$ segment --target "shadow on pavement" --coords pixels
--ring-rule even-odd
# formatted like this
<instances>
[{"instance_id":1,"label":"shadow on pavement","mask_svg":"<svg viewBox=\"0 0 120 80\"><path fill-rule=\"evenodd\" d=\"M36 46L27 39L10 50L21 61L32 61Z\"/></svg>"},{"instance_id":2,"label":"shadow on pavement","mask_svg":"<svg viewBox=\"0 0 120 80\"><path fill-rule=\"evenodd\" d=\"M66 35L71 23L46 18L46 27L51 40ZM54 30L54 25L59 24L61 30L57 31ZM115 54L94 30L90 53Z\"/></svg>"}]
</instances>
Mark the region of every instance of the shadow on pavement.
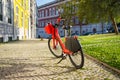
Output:
<instances>
[{"instance_id":1,"label":"shadow on pavement","mask_svg":"<svg viewBox=\"0 0 120 80\"><path fill-rule=\"evenodd\" d=\"M21 59L5 58L0 58L0 79L14 79L18 78L16 79L25 78L29 78L33 77L33 78L38 76L39 77L45 76L48 77L46 76L58 75L63 73L67 73L77 70L73 67L65 66L54 65L52 66L48 64L43 62L36 64L33 62L32 64L30 59ZM51 73L42 74L40 73L34 74L32 74L36 69L38 69L38 72L42 70L40 69L45 69L43 70L47 71ZM51 69L55 69L54 68L60 69L62 70L63 68L67 70L60 71L60 72L56 70L57 71ZM49 61L53 59L57 59L52 57L47 59L45 59ZM31 67L37 68L35 69L25 69L28 68L33 68ZM24 74L28 74L28 73L32 75L23 75ZM43 59L45 60L44 57ZM18 75L21 74L22 74L22 75ZM15 75L17 76L14 76Z\"/></svg>"}]
</instances>

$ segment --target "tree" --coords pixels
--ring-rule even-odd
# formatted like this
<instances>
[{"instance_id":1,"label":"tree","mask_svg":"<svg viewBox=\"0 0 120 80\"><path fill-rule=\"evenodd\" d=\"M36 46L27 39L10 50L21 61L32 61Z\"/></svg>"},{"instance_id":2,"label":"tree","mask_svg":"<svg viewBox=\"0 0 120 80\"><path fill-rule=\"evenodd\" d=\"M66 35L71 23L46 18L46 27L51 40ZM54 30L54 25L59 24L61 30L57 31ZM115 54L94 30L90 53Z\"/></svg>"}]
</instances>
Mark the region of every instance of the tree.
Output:
<instances>
[{"instance_id":1,"label":"tree","mask_svg":"<svg viewBox=\"0 0 120 80\"><path fill-rule=\"evenodd\" d=\"M63 5L58 7L63 10L62 13L59 14L63 17L64 17L65 21L64 22L64 26L69 26L73 25L73 18L72 20L73 16L73 9L74 11L72 3L70 2L71 1L67 2L63 4L61 4ZM72 33L71 32L71 30L68 30L68 34Z\"/></svg>"},{"instance_id":2,"label":"tree","mask_svg":"<svg viewBox=\"0 0 120 80\"><path fill-rule=\"evenodd\" d=\"M104 22L108 22L110 18L113 24L114 30L115 28L115 33L118 34L119 32L117 27L116 22L120 22L120 13L119 15L120 11L120 0L72 0L68 3L71 4L72 8L74 5L78 8L77 9L75 14L79 17L80 22L81 22L85 19L87 23L93 23ZM73 16L68 14L67 15L67 11L65 10L66 17L67 16ZM66 8L65 6L64 9L67 9ZM73 11L75 10L70 9Z\"/></svg>"},{"instance_id":3,"label":"tree","mask_svg":"<svg viewBox=\"0 0 120 80\"><path fill-rule=\"evenodd\" d=\"M61 13L61 16L64 17L65 21L65 25L72 25L72 21L71 23L73 15L73 14L72 10L73 12L73 6L71 2L66 2L68 3L64 3L61 7L63 9L63 13Z\"/></svg>"}]
</instances>

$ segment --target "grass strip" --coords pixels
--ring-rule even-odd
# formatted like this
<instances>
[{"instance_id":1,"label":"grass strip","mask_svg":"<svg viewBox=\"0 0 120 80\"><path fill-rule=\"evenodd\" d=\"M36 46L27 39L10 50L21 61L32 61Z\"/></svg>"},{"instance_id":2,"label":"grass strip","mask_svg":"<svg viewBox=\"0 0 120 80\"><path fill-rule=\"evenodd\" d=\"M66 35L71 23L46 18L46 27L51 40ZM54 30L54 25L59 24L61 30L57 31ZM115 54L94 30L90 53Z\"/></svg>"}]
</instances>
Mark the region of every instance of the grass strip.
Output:
<instances>
[{"instance_id":1,"label":"grass strip","mask_svg":"<svg viewBox=\"0 0 120 80\"><path fill-rule=\"evenodd\" d=\"M78 38L82 45L84 53L88 54L93 57L96 58L101 61L108 64L109 65L116 68L120 70L120 35L110 34L95 34L97 35L82 36L81 36Z\"/></svg>"}]
</instances>

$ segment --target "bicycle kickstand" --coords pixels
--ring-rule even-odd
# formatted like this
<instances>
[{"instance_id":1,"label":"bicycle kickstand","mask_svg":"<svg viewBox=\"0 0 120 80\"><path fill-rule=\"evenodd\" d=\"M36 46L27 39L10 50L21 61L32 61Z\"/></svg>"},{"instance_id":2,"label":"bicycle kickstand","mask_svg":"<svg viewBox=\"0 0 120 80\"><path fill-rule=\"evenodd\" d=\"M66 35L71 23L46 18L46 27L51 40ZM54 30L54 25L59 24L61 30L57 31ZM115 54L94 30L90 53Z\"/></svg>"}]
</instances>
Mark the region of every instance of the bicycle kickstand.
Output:
<instances>
[{"instance_id":1,"label":"bicycle kickstand","mask_svg":"<svg viewBox=\"0 0 120 80\"><path fill-rule=\"evenodd\" d=\"M62 60L66 59L66 55L63 54L62 58L60 60L57 64L59 64Z\"/></svg>"}]
</instances>

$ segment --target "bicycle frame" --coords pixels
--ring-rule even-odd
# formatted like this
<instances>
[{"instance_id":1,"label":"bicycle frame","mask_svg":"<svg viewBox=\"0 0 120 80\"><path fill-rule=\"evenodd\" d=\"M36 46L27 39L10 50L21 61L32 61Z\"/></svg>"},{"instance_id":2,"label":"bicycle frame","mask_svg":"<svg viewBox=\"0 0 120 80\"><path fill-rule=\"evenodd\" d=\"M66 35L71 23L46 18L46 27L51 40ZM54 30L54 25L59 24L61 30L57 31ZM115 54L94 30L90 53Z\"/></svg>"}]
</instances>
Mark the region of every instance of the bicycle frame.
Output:
<instances>
[{"instance_id":1,"label":"bicycle frame","mask_svg":"<svg viewBox=\"0 0 120 80\"><path fill-rule=\"evenodd\" d=\"M53 43L53 48L55 48L59 41L59 43L62 49L62 52L66 54L72 54L74 52L72 52L66 48L64 43L62 41L58 32L58 28L54 28L56 27L52 28L54 29L54 31L52 35ZM55 43L56 43L56 44L55 45Z\"/></svg>"},{"instance_id":2,"label":"bicycle frame","mask_svg":"<svg viewBox=\"0 0 120 80\"><path fill-rule=\"evenodd\" d=\"M49 24L45 26L45 30L47 34L51 34L52 36L53 37L48 40L48 46L50 51L55 57L60 58L61 58L59 62L57 64L61 62L62 60L66 59L67 54L68 55L71 62L76 69L79 69L83 67L84 61L84 57L83 53L82 48L78 40L77 41L77 36L73 36L72 38L69 34L70 37L65 36L65 42L66 40L65 44L63 43L58 32L58 28L56 27L59 26L55 24L55 26L50 23L47 23ZM69 30L69 27L68 29L66 28L63 29ZM61 50L62 48L62 52L61 54ZM60 46L61 48L58 47ZM75 46L77 47L74 47ZM57 51L59 52L56 52Z\"/></svg>"}]
</instances>

